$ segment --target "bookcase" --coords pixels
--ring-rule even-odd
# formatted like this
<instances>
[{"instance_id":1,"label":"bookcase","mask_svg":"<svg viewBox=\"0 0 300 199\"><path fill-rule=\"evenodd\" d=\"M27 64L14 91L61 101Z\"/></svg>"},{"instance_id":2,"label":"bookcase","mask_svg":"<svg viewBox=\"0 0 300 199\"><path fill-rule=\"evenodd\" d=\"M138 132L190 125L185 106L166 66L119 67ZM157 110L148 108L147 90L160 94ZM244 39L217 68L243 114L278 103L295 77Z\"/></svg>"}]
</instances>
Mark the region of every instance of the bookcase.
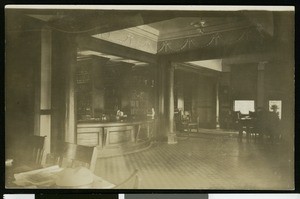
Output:
<instances>
[{"instance_id":1,"label":"bookcase","mask_svg":"<svg viewBox=\"0 0 300 199\"><path fill-rule=\"evenodd\" d=\"M93 117L93 100L92 96L93 92L93 79L91 75L92 66L90 62L86 62L83 64L81 64L77 66L76 71L76 89L77 109L77 117L79 120L83 120L88 119Z\"/></svg>"},{"instance_id":2,"label":"bookcase","mask_svg":"<svg viewBox=\"0 0 300 199\"><path fill-rule=\"evenodd\" d=\"M155 106L155 78L153 69L146 67L135 68L125 63L116 63L112 62L104 63L100 63L93 60L89 61L83 61L77 66L76 75L76 88L77 110L77 119L82 121L87 120L100 118L104 114L109 117L114 118L118 109L120 110L130 117L143 119L140 116L146 116Z\"/></svg>"}]
</instances>

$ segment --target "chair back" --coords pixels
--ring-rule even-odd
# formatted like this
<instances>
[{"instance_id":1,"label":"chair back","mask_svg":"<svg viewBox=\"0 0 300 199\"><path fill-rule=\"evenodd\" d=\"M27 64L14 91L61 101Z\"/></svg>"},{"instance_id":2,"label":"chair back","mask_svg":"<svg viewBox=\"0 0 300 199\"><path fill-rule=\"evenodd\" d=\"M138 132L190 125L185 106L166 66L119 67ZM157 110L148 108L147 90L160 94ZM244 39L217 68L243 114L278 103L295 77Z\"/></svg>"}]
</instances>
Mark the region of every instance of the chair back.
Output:
<instances>
[{"instance_id":1,"label":"chair back","mask_svg":"<svg viewBox=\"0 0 300 199\"><path fill-rule=\"evenodd\" d=\"M119 184L114 187L114 189L137 189L139 186L139 181L138 170L136 169L129 177Z\"/></svg>"},{"instance_id":2,"label":"chair back","mask_svg":"<svg viewBox=\"0 0 300 199\"><path fill-rule=\"evenodd\" d=\"M39 136L33 135L28 137L27 137L24 143L25 143L25 145L23 157L26 158L26 162L37 166L41 166L43 157L44 155L44 148L46 136Z\"/></svg>"},{"instance_id":3,"label":"chair back","mask_svg":"<svg viewBox=\"0 0 300 199\"><path fill-rule=\"evenodd\" d=\"M249 111L249 117L253 119L256 119L257 115L257 113L255 112Z\"/></svg>"},{"instance_id":4,"label":"chair back","mask_svg":"<svg viewBox=\"0 0 300 199\"><path fill-rule=\"evenodd\" d=\"M97 148L95 147L79 145L71 143L64 142L60 144L59 144L57 148L56 153L58 157L58 162L61 167L69 167L84 166L88 168L93 172L94 172L97 159Z\"/></svg>"},{"instance_id":5,"label":"chair back","mask_svg":"<svg viewBox=\"0 0 300 199\"><path fill-rule=\"evenodd\" d=\"M239 111L233 111L232 116L234 121L238 121L241 117L241 112Z\"/></svg>"}]
</instances>

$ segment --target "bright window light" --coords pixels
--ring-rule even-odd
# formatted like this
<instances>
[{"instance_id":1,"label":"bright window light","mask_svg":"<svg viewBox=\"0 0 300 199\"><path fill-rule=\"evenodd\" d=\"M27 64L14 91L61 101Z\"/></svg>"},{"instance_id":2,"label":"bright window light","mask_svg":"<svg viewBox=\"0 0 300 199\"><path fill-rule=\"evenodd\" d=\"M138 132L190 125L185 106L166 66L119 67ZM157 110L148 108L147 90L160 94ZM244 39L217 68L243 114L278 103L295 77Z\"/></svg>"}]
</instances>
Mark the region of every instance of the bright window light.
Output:
<instances>
[{"instance_id":1,"label":"bright window light","mask_svg":"<svg viewBox=\"0 0 300 199\"><path fill-rule=\"evenodd\" d=\"M249 114L249 111L253 112L255 111L255 107L254 100L235 100L234 103L234 111L240 111L242 115L243 114Z\"/></svg>"},{"instance_id":2,"label":"bright window light","mask_svg":"<svg viewBox=\"0 0 300 199\"><path fill-rule=\"evenodd\" d=\"M276 112L278 115L279 119L281 119L282 107L282 101L280 100L270 100L269 103L269 111L274 112Z\"/></svg>"}]
</instances>

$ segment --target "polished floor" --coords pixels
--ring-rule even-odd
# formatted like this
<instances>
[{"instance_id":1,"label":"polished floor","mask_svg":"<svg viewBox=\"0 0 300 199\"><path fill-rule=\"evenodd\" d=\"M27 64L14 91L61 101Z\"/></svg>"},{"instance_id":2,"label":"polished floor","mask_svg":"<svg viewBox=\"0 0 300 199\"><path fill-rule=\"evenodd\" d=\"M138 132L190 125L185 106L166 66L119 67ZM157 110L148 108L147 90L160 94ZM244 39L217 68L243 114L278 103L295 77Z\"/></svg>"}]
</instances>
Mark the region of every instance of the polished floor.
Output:
<instances>
[{"instance_id":1,"label":"polished floor","mask_svg":"<svg viewBox=\"0 0 300 199\"><path fill-rule=\"evenodd\" d=\"M204 130L199 133L193 133L188 137L184 134L178 137L178 143L173 145L162 142L155 143L148 150L122 156L98 159L95 173L100 176L116 184L125 179L135 169L139 170L140 183L139 188L144 189L248 189L254 190L287 189L294 189L293 176L293 160L285 144L279 143L273 144L266 142L263 143L247 142L248 141L238 142L235 132L225 132L214 130Z\"/></svg>"}]
</instances>

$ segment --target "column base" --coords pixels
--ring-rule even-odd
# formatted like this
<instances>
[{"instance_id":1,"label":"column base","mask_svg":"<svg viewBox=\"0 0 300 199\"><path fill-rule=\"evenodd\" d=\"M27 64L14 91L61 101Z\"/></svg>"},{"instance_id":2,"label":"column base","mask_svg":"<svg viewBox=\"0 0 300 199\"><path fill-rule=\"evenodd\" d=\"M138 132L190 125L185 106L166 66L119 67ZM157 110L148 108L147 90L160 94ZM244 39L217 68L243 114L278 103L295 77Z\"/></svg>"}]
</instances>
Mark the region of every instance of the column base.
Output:
<instances>
[{"instance_id":1,"label":"column base","mask_svg":"<svg viewBox=\"0 0 300 199\"><path fill-rule=\"evenodd\" d=\"M177 144L177 137L175 133L169 133L168 136L168 144Z\"/></svg>"}]
</instances>

